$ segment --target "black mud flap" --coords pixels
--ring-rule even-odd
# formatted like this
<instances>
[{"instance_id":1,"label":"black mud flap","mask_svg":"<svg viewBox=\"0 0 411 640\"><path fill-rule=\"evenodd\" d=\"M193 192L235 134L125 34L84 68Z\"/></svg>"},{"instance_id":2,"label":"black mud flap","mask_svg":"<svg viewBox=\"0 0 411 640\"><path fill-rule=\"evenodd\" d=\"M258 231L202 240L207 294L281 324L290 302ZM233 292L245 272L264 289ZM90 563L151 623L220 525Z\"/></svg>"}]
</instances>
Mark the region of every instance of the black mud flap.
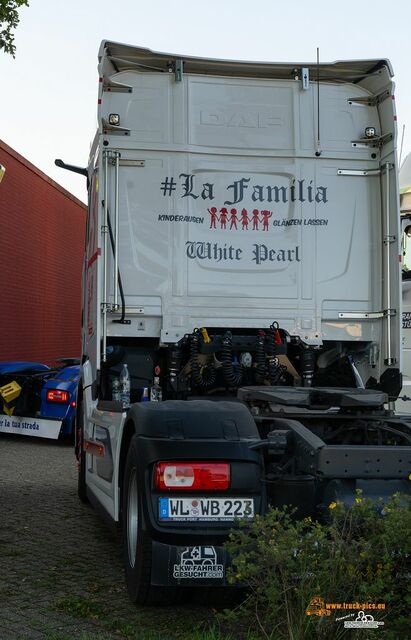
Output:
<instances>
[{"instance_id":1,"label":"black mud flap","mask_svg":"<svg viewBox=\"0 0 411 640\"><path fill-rule=\"evenodd\" d=\"M197 587L228 586L227 577L227 570L229 566L229 557L225 549L221 546L206 545L182 546L169 545L152 541L152 562L151 585L156 586L192 586Z\"/></svg>"}]
</instances>

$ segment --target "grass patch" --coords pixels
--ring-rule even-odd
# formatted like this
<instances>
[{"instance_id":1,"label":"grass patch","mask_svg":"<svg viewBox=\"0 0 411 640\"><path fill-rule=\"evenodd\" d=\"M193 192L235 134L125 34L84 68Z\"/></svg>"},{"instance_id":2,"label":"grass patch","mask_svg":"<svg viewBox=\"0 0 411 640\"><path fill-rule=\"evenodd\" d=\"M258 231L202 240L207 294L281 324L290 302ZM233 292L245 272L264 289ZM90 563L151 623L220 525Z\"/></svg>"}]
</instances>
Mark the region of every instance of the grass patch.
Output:
<instances>
[{"instance_id":1,"label":"grass patch","mask_svg":"<svg viewBox=\"0 0 411 640\"><path fill-rule=\"evenodd\" d=\"M21 557L27 555L27 552L18 549L12 548L0 548L0 557Z\"/></svg>"},{"instance_id":2,"label":"grass patch","mask_svg":"<svg viewBox=\"0 0 411 640\"><path fill-rule=\"evenodd\" d=\"M206 631L200 628L185 632L178 631L169 629L168 631L142 630L136 630L135 626L130 624L121 624L113 625L112 631L123 635L131 640L216 640L239 640L239 637L223 634L217 630L210 629Z\"/></svg>"},{"instance_id":3,"label":"grass patch","mask_svg":"<svg viewBox=\"0 0 411 640\"><path fill-rule=\"evenodd\" d=\"M106 625L106 628L111 631L116 633L120 633L127 638L131 638L135 637L136 633L136 629L135 625L122 619L115 618Z\"/></svg>"},{"instance_id":4,"label":"grass patch","mask_svg":"<svg viewBox=\"0 0 411 640\"><path fill-rule=\"evenodd\" d=\"M37 578L35 578L32 583L33 587L44 588L52 588L56 586L57 582L57 578L58 577L53 574L50 575L45 577Z\"/></svg>"},{"instance_id":5,"label":"grass patch","mask_svg":"<svg viewBox=\"0 0 411 640\"><path fill-rule=\"evenodd\" d=\"M64 633L63 634L54 632L44 634L44 640L111 640L107 635L95 634L83 633L75 636Z\"/></svg>"},{"instance_id":6,"label":"grass patch","mask_svg":"<svg viewBox=\"0 0 411 640\"><path fill-rule=\"evenodd\" d=\"M217 619L214 612L200 608L185 607L183 606L176 609L168 607L131 608L129 612L122 612L104 623L104 628L113 633L119 634L131 640L244 640L246 636L226 634L216 623Z\"/></svg>"},{"instance_id":7,"label":"grass patch","mask_svg":"<svg viewBox=\"0 0 411 640\"><path fill-rule=\"evenodd\" d=\"M88 618L97 619L101 618L104 612L102 606L94 600L85 597L73 596L60 598L60 599L53 603L53 608L58 611L70 614L78 618Z\"/></svg>"}]
</instances>

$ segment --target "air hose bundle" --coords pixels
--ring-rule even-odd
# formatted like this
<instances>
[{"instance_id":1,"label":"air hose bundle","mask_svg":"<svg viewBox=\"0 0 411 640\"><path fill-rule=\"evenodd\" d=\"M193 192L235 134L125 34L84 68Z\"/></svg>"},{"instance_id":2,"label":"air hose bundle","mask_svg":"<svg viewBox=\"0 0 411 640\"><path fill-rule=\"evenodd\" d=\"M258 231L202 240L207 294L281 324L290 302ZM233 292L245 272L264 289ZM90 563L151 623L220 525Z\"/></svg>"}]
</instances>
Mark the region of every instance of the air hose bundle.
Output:
<instances>
[{"instance_id":1,"label":"air hose bundle","mask_svg":"<svg viewBox=\"0 0 411 640\"><path fill-rule=\"evenodd\" d=\"M233 363L232 344L232 334L228 331L224 336L222 342L221 360L224 380L229 386L234 387L240 385L243 377L241 365L237 365Z\"/></svg>"},{"instance_id":2,"label":"air hose bundle","mask_svg":"<svg viewBox=\"0 0 411 640\"><path fill-rule=\"evenodd\" d=\"M256 348L255 352L256 370L255 379L256 377L256 383L260 385L264 384L266 377L266 367L265 344L265 332L261 329L258 334Z\"/></svg>"},{"instance_id":3,"label":"air hose bundle","mask_svg":"<svg viewBox=\"0 0 411 640\"><path fill-rule=\"evenodd\" d=\"M254 360L255 366L255 384L262 385L268 382L271 386L281 384L288 368L281 364L278 355L286 353L286 346L281 337L278 323L274 321L267 332L260 330L257 337ZM200 356L200 353L213 353L218 342L210 346L211 341L205 328L194 330L190 340L190 356L191 382L193 386L205 390L211 388L215 384L217 377L217 369L213 363L203 364L207 357ZM233 352L233 337L231 331L226 331L221 340L221 349L218 362L215 358L215 361L221 368L222 376L226 385L231 388L239 387L243 381L245 371Z\"/></svg>"},{"instance_id":4,"label":"air hose bundle","mask_svg":"<svg viewBox=\"0 0 411 640\"><path fill-rule=\"evenodd\" d=\"M191 378L193 385L198 388L207 389L214 385L216 377L216 371L213 365L202 366L199 360L199 351L201 335L200 331L197 328L193 333L190 344L190 354Z\"/></svg>"},{"instance_id":5,"label":"air hose bundle","mask_svg":"<svg viewBox=\"0 0 411 640\"><path fill-rule=\"evenodd\" d=\"M273 322L267 334L261 329L258 334L255 353L256 369L256 383L262 386L267 378L271 385L276 385L280 383L286 370L285 366L280 364L278 357L278 353L283 352L284 347L279 330L279 326L277 322Z\"/></svg>"},{"instance_id":6,"label":"air hose bundle","mask_svg":"<svg viewBox=\"0 0 411 640\"><path fill-rule=\"evenodd\" d=\"M282 345L281 337L279 331L279 326L277 322L274 322L270 327L269 331L266 337L266 346L267 368L268 378L271 385L275 385L279 383L286 368L282 365L281 365L277 356L279 349Z\"/></svg>"}]
</instances>

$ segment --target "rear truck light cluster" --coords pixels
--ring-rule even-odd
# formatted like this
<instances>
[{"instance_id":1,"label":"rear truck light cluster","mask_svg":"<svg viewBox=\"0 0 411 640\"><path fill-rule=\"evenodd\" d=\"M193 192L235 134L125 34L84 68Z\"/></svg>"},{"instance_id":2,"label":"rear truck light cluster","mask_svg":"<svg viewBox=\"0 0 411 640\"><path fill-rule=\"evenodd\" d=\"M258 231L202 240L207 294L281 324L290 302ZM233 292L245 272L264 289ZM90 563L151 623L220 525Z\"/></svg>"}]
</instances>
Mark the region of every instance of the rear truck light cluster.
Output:
<instances>
[{"instance_id":1,"label":"rear truck light cluster","mask_svg":"<svg viewBox=\"0 0 411 640\"><path fill-rule=\"evenodd\" d=\"M180 490L193 491L197 490L216 491L227 490L230 486L230 465L227 463L203 462L185 462L168 461L166 462L157 462L155 468L155 488L160 490L173 491Z\"/></svg>"},{"instance_id":2,"label":"rear truck light cluster","mask_svg":"<svg viewBox=\"0 0 411 640\"><path fill-rule=\"evenodd\" d=\"M47 391L47 401L57 403L64 404L68 403L69 399L69 392L56 389L50 389L48 390Z\"/></svg>"}]
</instances>

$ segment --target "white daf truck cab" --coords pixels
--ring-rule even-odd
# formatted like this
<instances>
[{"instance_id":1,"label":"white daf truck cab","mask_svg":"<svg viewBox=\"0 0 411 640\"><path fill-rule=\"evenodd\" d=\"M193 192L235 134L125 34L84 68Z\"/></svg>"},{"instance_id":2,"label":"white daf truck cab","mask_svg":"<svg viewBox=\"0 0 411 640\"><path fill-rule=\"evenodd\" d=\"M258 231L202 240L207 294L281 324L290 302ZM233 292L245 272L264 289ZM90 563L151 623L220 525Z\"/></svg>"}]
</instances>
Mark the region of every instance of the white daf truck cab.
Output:
<instances>
[{"instance_id":1,"label":"white daf truck cab","mask_svg":"<svg viewBox=\"0 0 411 640\"><path fill-rule=\"evenodd\" d=\"M104 40L99 51L98 127L87 170L59 164L88 175L89 201L84 277L82 381L79 388L76 452L80 466L79 493L123 528L126 579L130 597L137 603L172 599L183 586L225 588L228 562L223 542L238 519L249 521L272 506L295 504L299 515L323 517L332 499L352 503L358 488L373 499L408 490L411 456L409 423L392 410L401 389L401 298L399 204L394 91L391 64L384 59L320 63L264 63L209 59L160 53ZM130 402L119 402L114 386L126 363L130 374ZM162 402L149 401L148 387L160 386Z\"/></svg>"}]
</instances>

